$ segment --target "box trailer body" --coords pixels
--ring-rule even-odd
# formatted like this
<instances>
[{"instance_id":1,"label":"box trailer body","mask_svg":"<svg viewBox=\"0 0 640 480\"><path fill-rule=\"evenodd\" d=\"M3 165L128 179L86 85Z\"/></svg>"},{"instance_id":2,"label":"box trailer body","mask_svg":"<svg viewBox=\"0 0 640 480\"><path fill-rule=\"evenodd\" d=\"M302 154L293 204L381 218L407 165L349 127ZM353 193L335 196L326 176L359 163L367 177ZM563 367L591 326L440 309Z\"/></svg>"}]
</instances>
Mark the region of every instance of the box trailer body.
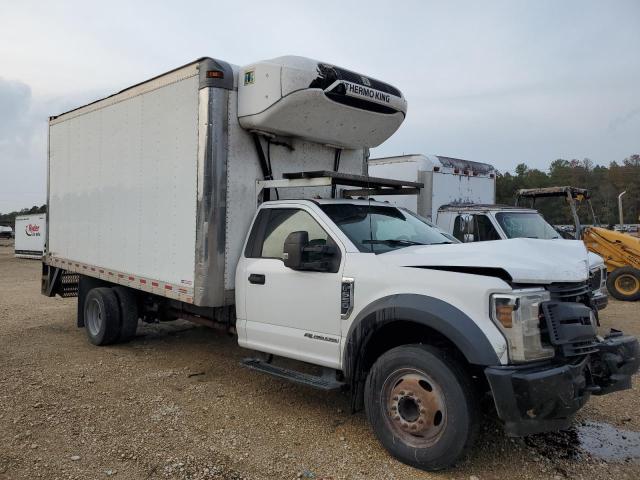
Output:
<instances>
[{"instance_id":1,"label":"box trailer body","mask_svg":"<svg viewBox=\"0 0 640 480\"><path fill-rule=\"evenodd\" d=\"M433 155L423 155L419 154L371 159L368 162L369 174L373 176L420 182L425 185L418 195L402 196L390 199L391 203L409 209L430 220L435 222L438 209L444 204L475 203L487 204L495 203L495 168L489 164Z\"/></svg>"},{"instance_id":2,"label":"box trailer body","mask_svg":"<svg viewBox=\"0 0 640 480\"><path fill-rule=\"evenodd\" d=\"M24 215L16 217L15 222L15 242L14 246L15 256L21 258L41 259L44 251L47 227L45 214L33 214L29 215Z\"/></svg>"},{"instance_id":3,"label":"box trailer body","mask_svg":"<svg viewBox=\"0 0 640 480\"><path fill-rule=\"evenodd\" d=\"M239 121L253 116L246 105L243 117L238 115L238 88L238 67L214 59L203 59L96 102L49 119L49 215L48 260L51 264L200 306L215 307L232 304L236 263L256 207L256 180L264 177L252 132L241 127ZM271 177L279 177L286 172L335 168L336 152L340 150L340 172L363 174L368 149L358 145L364 137L340 137L341 146L328 146L297 137L289 138L286 142L262 142L272 166ZM244 69L260 76L267 67L257 64ZM281 63L269 63L271 75L283 69ZM313 125L296 119L291 125L312 129ZM301 191L282 191L281 196L300 196ZM251 128L261 128L260 119L252 121ZM317 190L304 192L311 197L322 192ZM207 72L221 72L218 77L207 77ZM368 113L352 109L362 116ZM388 126L383 135L390 135Z\"/></svg>"}]
</instances>

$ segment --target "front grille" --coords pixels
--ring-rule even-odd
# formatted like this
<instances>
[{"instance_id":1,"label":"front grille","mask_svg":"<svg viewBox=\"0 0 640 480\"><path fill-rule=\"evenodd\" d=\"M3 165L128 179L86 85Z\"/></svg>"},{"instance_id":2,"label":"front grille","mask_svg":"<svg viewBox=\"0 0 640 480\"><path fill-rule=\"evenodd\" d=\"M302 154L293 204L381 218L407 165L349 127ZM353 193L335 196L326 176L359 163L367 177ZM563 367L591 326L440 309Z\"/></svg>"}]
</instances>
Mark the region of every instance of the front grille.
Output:
<instances>
[{"instance_id":1,"label":"front grille","mask_svg":"<svg viewBox=\"0 0 640 480\"><path fill-rule=\"evenodd\" d=\"M585 281L586 282L558 283L552 283L547 288L551 296L551 300L556 301L582 303L586 305L590 305L591 288L590 283Z\"/></svg>"},{"instance_id":2,"label":"front grille","mask_svg":"<svg viewBox=\"0 0 640 480\"><path fill-rule=\"evenodd\" d=\"M402 97L401 92L396 88L384 82L364 76L346 69L327 64L319 63L317 67L318 77L313 80L308 88L320 88L324 90L333 84L337 80L342 80L367 87L399 97Z\"/></svg>"},{"instance_id":3,"label":"front grille","mask_svg":"<svg viewBox=\"0 0 640 480\"><path fill-rule=\"evenodd\" d=\"M590 272L589 283L591 290L594 291L599 289L601 284L602 276L602 269L598 268Z\"/></svg>"},{"instance_id":4,"label":"front grille","mask_svg":"<svg viewBox=\"0 0 640 480\"><path fill-rule=\"evenodd\" d=\"M596 330L591 318L591 298L592 294L590 282L554 283L547 287L551 297L551 301L542 304L542 314L541 331L544 340L548 341L558 349L562 356L567 357L579 356L595 352Z\"/></svg>"}]
</instances>

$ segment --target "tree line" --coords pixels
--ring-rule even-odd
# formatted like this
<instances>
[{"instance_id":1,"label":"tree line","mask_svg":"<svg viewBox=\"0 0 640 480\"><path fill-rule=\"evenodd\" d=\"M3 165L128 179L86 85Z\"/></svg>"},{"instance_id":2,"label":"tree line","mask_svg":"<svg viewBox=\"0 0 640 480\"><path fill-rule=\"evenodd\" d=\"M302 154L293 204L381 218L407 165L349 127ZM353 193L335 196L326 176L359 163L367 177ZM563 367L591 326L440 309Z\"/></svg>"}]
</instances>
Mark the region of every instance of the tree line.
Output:
<instances>
[{"instance_id":1,"label":"tree line","mask_svg":"<svg viewBox=\"0 0 640 480\"><path fill-rule=\"evenodd\" d=\"M591 159L575 160L559 159L552 161L547 171L529 168L525 163L518 164L513 174L509 172L497 173L496 192L497 203L514 205L517 190L524 188L535 188L557 186L569 186L587 188L591 195L591 202L598 223L608 225L619 223L618 204L618 195L624 191L623 202L624 223L640 223L640 155L634 154L620 162L612 161L608 166L596 165ZM569 205L560 198L536 199L535 208L540 211L551 224L572 224ZM591 215L584 204L579 209L581 222L592 223Z\"/></svg>"},{"instance_id":2,"label":"tree line","mask_svg":"<svg viewBox=\"0 0 640 480\"><path fill-rule=\"evenodd\" d=\"M46 204L39 206L34 206L30 208L24 208L18 211L14 211L6 214L0 213L0 225L13 227L15 223L15 218L18 216L32 214L46 213Z\"/></svg>"}]
</instances>

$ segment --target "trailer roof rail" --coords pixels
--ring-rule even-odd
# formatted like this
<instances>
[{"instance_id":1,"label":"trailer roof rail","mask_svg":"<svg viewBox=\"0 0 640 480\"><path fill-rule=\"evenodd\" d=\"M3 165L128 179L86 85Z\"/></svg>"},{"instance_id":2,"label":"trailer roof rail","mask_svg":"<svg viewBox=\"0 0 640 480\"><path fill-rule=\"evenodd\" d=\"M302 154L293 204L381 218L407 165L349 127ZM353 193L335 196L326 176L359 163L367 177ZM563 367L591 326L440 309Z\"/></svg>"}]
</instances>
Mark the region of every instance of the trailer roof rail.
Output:
<instances>
[{"instance_id":1,"label":"trailer roof rail","mask_svg":"<svg viewBox=\"0 0 640 480\"><path fill-rule=\"evenodd\" d=\"M256 184L258 196L264 189L277 188L296 188L330 186L342 186L361 187L358 189L342 190L342 198L377 195L414 195L419 193L420 189L424 187L423 183L398 180L343 173L325 170L300 172L284 173L282 179L266 180L258 180Z\"/></svg>"}]
</instances>

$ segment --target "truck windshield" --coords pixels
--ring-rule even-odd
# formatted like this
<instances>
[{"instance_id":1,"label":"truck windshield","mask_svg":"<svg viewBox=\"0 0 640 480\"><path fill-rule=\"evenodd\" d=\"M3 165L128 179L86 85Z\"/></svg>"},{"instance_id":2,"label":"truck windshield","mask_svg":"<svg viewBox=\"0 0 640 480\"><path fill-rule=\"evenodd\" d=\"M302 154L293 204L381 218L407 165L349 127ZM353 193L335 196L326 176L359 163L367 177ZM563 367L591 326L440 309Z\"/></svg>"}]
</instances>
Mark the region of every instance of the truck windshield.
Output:
<instances>
[{"instance_id":1,"label":"truck windshield","mask_svg":"<svg viewBox=\"0 0 640 480\"><path fill-rule=\"evenodd\" d=\"M427 245L451 243L457 243L457 241L411 213L391 206L369 205L358 205L342 203L320 205L322 209L356 246L362 252L384 253L389 251L414 245Z\"/></svg>"},{"instance_id":2,"label":"truck windshield","mask_svg":"<svg viewBox=\"0 0 640 480\"><path fill-rule=\"evenodd\" d=\"M548 224L540 214L536 213L512 212L498 212L496 215L497 220L508 238L525 238L548 239L556 239L561 237L552 226Z\"/></svg>"}]
</instances>

